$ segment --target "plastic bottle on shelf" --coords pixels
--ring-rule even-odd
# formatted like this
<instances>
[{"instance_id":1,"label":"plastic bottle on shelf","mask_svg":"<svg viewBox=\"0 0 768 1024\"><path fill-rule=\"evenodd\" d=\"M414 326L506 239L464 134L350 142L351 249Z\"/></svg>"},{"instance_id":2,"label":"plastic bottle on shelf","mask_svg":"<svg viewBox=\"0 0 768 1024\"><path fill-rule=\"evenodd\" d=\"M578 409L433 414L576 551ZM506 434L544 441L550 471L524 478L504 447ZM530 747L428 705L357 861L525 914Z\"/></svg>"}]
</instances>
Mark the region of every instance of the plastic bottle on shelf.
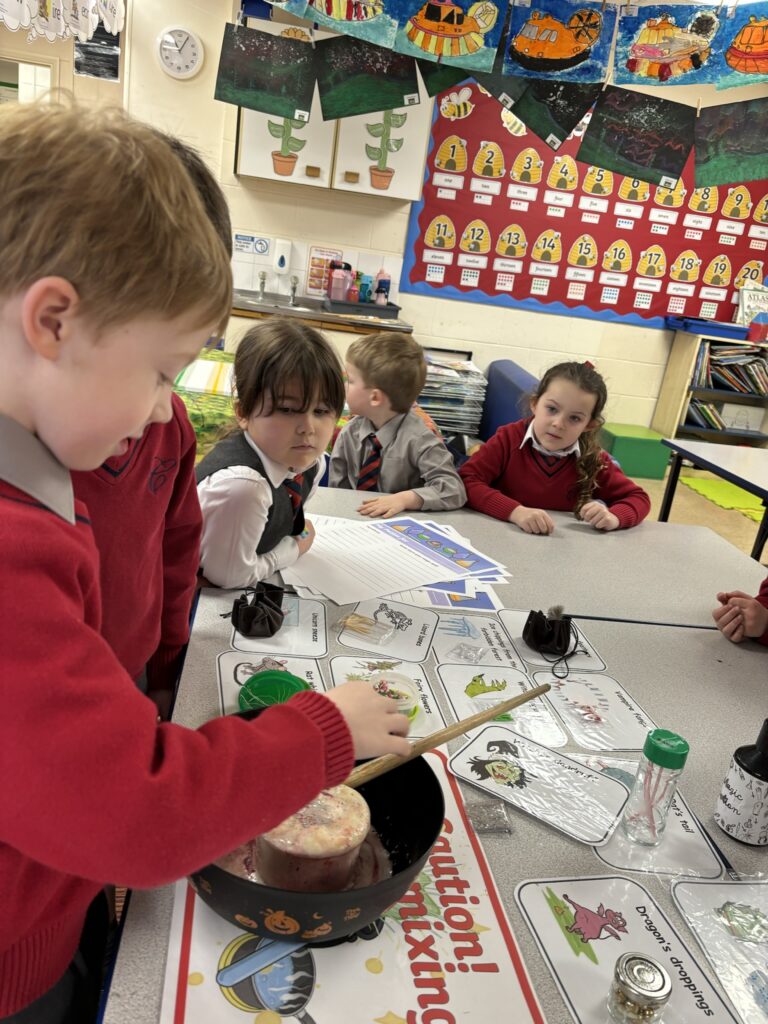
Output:
<instances>
[{"instance_id":1,"label":"plastic bottle on shelf","mask_svg":"<svg viewBox=\"0 0 768 1024\"><path fill-rule=\"evenodd\" d=\"M714 814L714 821L727 833L735 839L751 845L768 845L768 718L763 724L755 744L742 746L735 750L721 788Z\"/></svg>"},{"instance_id":2,"label":"plastic bottle on shelf","mask_svg":"<svg viewBox=\"0 0 768 1024\"><path fill-rule=\"evenodd\" d=\"M356 303L359 301L359 288L354 284L347 290L346 300L347 302Z\"/></svg>"},{"instance_id":3,"label":"plastic bottle on shelf","mask_svg":"<svg viewBox=\"0 0 768 1024\"><path fill-rule=\"evenodd\" d=\"M386 304L389 298L389 294L391 287L391 275L382 267L375 276L373 284L373 288L374 296L380 289L384 291L385 297L384 302L378 304ZM376 298L374 301L379 302Z\"/></svg>"},{"instance_id":4,"label":"plastic bottle on shelf","mask_svg":"<svg viewBox=\"0 0 768 1024\"><path fill-rule=\"evenodd\" d=\"M374 304L385 306L388 302L388 294L386 290L380 286L376 288L374 299Z\"/></svg>"},{"instance_id":5,"label":"plastic bottle on shelf","mask_svg":"<svg viewBox=\"0 0 768 1024\"><path fill-rule=\"evenodd\" d=\"M331 271L329 283L329 298L333 301L345 301L349 285L349 272L343 269L337 268Z\"/></svg>"},{"instance_id":6,"label":"plastic bottle on shelf","mask_svg":"<svg viewBox=\"0 0 768 1024\"><path fill-rule=\"evenodd\" d=\"M677 734L663 729L656 729L649 732L645 742L636 777L623 813L621 824L622 832L633 842L646 846L655 846L660 843L666 826L667 815L689 752L689 743Z\"/></svg>"},{"instance_id":7,"label":"plastic bottle on shelf","mask_svg":"<svg viewBox=\"0 0 768 1024\"><path fill-rule=\"evenodd\" d=\"M369 302L373 301L373 279L371 275L363 274L361 277L359 286L359 302Z\"/></svg>"}]
</instances>

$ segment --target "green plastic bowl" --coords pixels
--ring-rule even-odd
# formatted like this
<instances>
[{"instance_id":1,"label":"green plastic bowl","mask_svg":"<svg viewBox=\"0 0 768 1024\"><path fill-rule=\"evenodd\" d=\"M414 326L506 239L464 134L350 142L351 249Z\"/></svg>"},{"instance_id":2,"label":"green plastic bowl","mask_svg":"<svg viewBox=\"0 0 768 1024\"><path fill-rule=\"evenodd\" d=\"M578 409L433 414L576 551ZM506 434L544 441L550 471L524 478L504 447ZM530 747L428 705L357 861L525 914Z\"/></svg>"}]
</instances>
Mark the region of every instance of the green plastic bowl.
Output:
<instances>
[{"instance_id":1,"label":"green plastic bowl","mask_svg":"<svg viewBox=\"0 0 768 1024\"><path fill-rule=\"evenodd\" d=\"M290 673L276 670L268 670L256 674L248 678L239 691L239 706L241 710L262 709L277 704L286 702L290 697L299 692L313 689L306 681Z\"/></svg>"}]
</instances>

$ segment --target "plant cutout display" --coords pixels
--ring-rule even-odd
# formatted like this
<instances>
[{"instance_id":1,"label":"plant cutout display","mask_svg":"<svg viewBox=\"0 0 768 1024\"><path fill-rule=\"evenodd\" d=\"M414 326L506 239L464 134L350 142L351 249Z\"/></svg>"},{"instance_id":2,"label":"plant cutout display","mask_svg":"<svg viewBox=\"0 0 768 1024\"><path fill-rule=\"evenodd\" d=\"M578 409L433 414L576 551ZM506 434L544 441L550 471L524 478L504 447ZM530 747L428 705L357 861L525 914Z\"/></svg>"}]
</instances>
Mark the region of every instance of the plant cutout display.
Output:
<instances>
[{"instance_id":1,"label":"plant cutout display","mask_svg":"<svg viewBox=\"0 0 768 1024\"><path fill-rule=\"evenodd\" d=\"M768 125L768 99L761 98L703 108L695 122L695 186L700 187L739 183L768 177L768 153L765 142Z\"/></svg>"},{"instance_id":2,"label":"plant cutout display","mask_svg":"<svg viewBox=\"0 0 768 1024\"><path fill-rule=\"evenodd\" d=\"M317 66L317 79L323 120L332 120L414 105L420 102L417 71L414 59L361 40L346 36L336 36L316 42Z\"/></svg>"},{"instance_id":3,"label":"plant cutout display","mask_svg":"<svg viewBox=\"0 0 768 1024\"><path fill-rule=\"evenodd\" d=\"M306 144L306 139L298 139L292 134L294 130L300 130L306 127L306 122L287 117L280 122L268 121L268 129L271 136L280 140L280 149L272 151L273 168L276 174L283 176L291 176L294 172L298 157L297 155Z\"/></svg>"},{"instance_id":4,"label":"plant cutout display","mask_svg":"<svg viewBox=\"0 0 768 1024\"><path fill-rule=\"evenodd\" d=\"M578 161L648 182L672 188L680 177L693 145L696 112L695 108L654 96L608 86L600 94L577 156Z\"/></svg>"},{"instance_id":5,"label":"plant cutout display","mask_svg":"<svg viewBox=\"0 0 768 1024\"><path fill-rule=\"evenodd\" d=\"M315 53L305 32L301 32L301 36L275 35L255 29L226 24L215 90L215 99L285 118L308 121L315 83Z\"/></svg>"},{"instance_id":6,"label":"plant cutout display","mask_svg":"<svg viewBox=\"0 0 768 1024\"><path fill-rule=\"evenodd\" d=\"M372 124L366 124L366 129L369 135L380 141L378 146L366 144L366 153L369 159L375 160L376 164L370 166L370 174L371 186L376 189L383 190L388 189L395 172L393 168L388 167L388 155L400 150L404 141L402 137L398 138L392 138L392 130L402 128L407 120L407 113L401 113L391 110L382 112L382 121Z\"/></svg>"}]
</instances>

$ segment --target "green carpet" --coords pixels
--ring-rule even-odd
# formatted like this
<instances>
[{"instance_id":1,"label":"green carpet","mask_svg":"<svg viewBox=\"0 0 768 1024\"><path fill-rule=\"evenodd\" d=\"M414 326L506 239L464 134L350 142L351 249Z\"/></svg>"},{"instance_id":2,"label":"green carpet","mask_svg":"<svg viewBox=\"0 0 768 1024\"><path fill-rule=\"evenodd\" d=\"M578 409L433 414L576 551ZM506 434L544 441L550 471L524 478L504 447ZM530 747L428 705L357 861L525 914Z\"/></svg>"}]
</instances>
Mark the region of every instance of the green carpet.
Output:
<instances>
[{"instance_id":1,"label":"green carpet","mask_svg":"<svg viewBox=\"0 0 768 1024\"><path fill-rule=\"evenodd\" d=\"M680 475L679 482L692 489L705 498L711 501L720 507L729 510L736 510L756 522L760 522L763 518L764 508L760 499L729 482L724 480L693 477L687 477Z\"/></svg>"}]
</instances>

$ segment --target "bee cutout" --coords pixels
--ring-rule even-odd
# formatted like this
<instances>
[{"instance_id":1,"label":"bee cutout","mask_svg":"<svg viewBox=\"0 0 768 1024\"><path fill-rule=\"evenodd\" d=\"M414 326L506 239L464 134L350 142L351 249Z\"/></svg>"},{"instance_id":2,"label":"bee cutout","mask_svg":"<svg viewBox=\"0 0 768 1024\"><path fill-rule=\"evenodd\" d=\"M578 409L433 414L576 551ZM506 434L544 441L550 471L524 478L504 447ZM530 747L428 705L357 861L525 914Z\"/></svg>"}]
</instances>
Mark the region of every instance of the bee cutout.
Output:
<instances>
[{"instance_id":1,"label":"bee cutout","mask_svg":"<svg viewBox=\"0 0 768 1024\"><path fill-rule=\"evenodd\" d=\"M625 200L635 202L645 202L649 199L650 193L650 188L648 183L636 178L624 177L619 189L619 196Z\"/></svg>"},{"instance_id":2,"label":"bee cutout","mask_svg":"<svg viewBox=\"0 0 768 1024\"><path fill-rule=\"evenodd\" d=\"M547 178L547 183L550 187L562 190L573 190L577 188L579 180L578 173L575 162L571 156L555 156L552 167Z\"/></svg>"},{"instance_id":3,"label":"bee cutout","mask_svg":"<svg viewBox=\"0 0 768 1024\"><path fill-rule=\"evenodd\" d=\"M497 240L495 250L500 256L518 258L524 256L526 252L528 244L525 233L520 225L516 224L509 224L500 234Z\"/></svg>"},{"instance_id":4,"label":"bee cutout","mask_svg":"<svg viewBox=\"0 0 768 1024\"><path fill-rule=\"evenodd\" d=\"M509 176L517 182L529 184L537 184L541 181L543 170L543 162L536 149L529 147L520 152L514 162Z\"/></svg>"},{"instance_id":5,"label":"bee cutout","mask_svg":"<svg viewBox=\"0 0 768 1024\"><path fill-rule=\"evenodd\" d=\"M590 166L583 184L583 190L593 195L609 195L613 192L614 184L614 176L612 172L596 166Z\"/></svg>"},{"instance_id":6,"label":"bee cutout","mask_svg":"<svg viewBox=\"0 0 768 1024\"><path fill-rule=\"evenodd\" d=\"M632 251L628 243L622 239L618 239L609 246L605 251L603 255L602 264L603 269L610 271L625 273L631 269L633 260Z\"/></svg>"},{"instance_id":7,"label":"bee cutout","mask_svg":"<svg viewBox=\"0 0 768 1024\"><path fill-rule=\"evenodd\" d=\"M596 266L598 259L598 253L597 246L593 237L588 234L582 234L576 240L571 247L568 254L567 261L571 266L580 267L592 267Z\"/></svg>"},{"instance_id":8,"label":"bee cutout","mask_svg":"<svg viewBox=\"0 0 768 1024\"><path fill-rule=\"evenodd\" d=\"M500 112L501 122L505 129L512 135L516 137L521 137L527 134L527 130L525 124L511 111L503 107Z\"/></svg>"},{"instance_id":9,"label":"bee cutout","mask_svg":"<svg viewBox=\"0 0 768 1024\"><path fill-rule=\"evenodd\" d=\"M757 223L768 224L768 193L758 203L753 214L753 218Z\"/></svg>"},{"instance_id":10,"label":"bee cutout","mask_svg":"<svg viewBox=\"0 0 768 1024\"><path fill-rule=\"evenodd\" d=\"M440 115L452 122L469 116L475 108L475 105L471 102L472 90L469 86L454 92L452 92L442 98L440 105Z\"/></svg>"},{"instance_id":11,"label":"bee cutout","mask_svg":"<svg viewBox=\"0 0 768 1024\"><path fill-rule=\"evenodd\" d=\"M727 255L721 253L713 259L709 263L703 277L703 282L708 285L724 287L729 285L732 274L732 269L730 260Z\"/></svg>"},{"instance_id":12,"label":"bee cutout","mask_svg":"<svg viewBox=\"0 0 768 1024\"><path fill-rule=\"evenodd\" d=\"M490 232L485 222L479 219L476 219L469 223L466 227L461 237L460 244L460 249L469 253L488 253L490 249Z\"/></svg>"},{"instance_id":13,"label":"bee cutout","mask_svg":"<svg viewBox=\"0 0 768 1024\"><path fill-rule=\"evenodd\" d=\"M447 215L439 215L432 220L425 235L425 245L434 249L452 249L456 246L457 237L453 222Z\"/></svg>"},{"instance_id":14,"label":"bee cutout","mask_svg":"<svg viewBox=\"0 0 768 1024\"><path fill-rule=\"evenodd\" d=\"M699 276L702 261L693 250L688 249L680 253L673 263L670 269L670 279L680 282L692 282L697 280Z\"/></svg>"},{"instance_id":15,"label":"bee cutout","mask_svg":"<svg viewBox=\"0 0 768 1024\"><path fill-rule=\"evenodd\" d=\"M455 135L450 135L441 144L435 158L435 167L443 171L462 173L467 169L467 156L466 141Z\"/></svg>"},{"instance_id":16,"label":"bee cutout","mask_svg":"<svg viewBox=\"0 0 768 1024\"><path fill-rule=\"evenodd\" d=\"M728 189L727 196L722 207L722 213L724 217L738 220L742 220L748 217L752 207L752 202L750 192L743 186L736 186Z\"/></svg>"},{"instance_id":17,"label":"bee cutout","mask_svg":"<svg viewBox=\"0 0 768 1024\"><path fill-rule=\"evenodd\" d=\"M761 284L763 279L763 261L759 260L750 260L742 266L735 279L734 284L734 289L739 289L747 285L755 283Z\"/></svg>"},{"instance_id":18,"label":"bee cutout","mask_svg":"<svg viewBox=\"0 0 768 1024\"><path fill-rule=\"evenodd\" d=\"M642 276L658 278L662 277L666 271L666 257L663 249L657 245L653 245L641 252L637 267L637 273Z\"/></svg>"},{"instance_id":19,"label":"bee cutout","mask_svg":"<svg viewBox=\"0 0 768 1024\"><path fill-rule=\"evenodd\" d=\"M532 258L537 261L555 263L560 261L562 257L562 252L561 237L560 233L551 229L547 229L538 236L532 250Z\"/></svg>"},{"instance_id":20,"label":"bee cutout","mask_svg":"<svg viewBox=\"0 0 768 1024\"><path fill-rule=\"evenodd\" d=\"M717 187L713 186L707 186L694 189L691 195L688 205L692 211L705 214L711 214L717 210L719 203L719 195Z\"/></svg>"},{"instance_id":21,"label":"bee cutout","mask_svg":"<svg viewBox=\"0 0 768 1024\"><path fill-rule=\"evenodd\" d=\"M473 173L479 176L494 178L504 177L505 172L505 165L502 151L497 143L482 141L472 166Z\"/></svg>"},{"instance_id":22,"label":"bee cutout","mask_svg":"<svg viewBox=\"0 0 768 1024\"><path fill-rule=\"evenodd\" d=\"M655 189L654 201L657 205L673 208L677 208L683 206L687 190L683 184L682 179L678 179L674 187L670 188L659 186Z\"/></svg>"}]
</instances>

